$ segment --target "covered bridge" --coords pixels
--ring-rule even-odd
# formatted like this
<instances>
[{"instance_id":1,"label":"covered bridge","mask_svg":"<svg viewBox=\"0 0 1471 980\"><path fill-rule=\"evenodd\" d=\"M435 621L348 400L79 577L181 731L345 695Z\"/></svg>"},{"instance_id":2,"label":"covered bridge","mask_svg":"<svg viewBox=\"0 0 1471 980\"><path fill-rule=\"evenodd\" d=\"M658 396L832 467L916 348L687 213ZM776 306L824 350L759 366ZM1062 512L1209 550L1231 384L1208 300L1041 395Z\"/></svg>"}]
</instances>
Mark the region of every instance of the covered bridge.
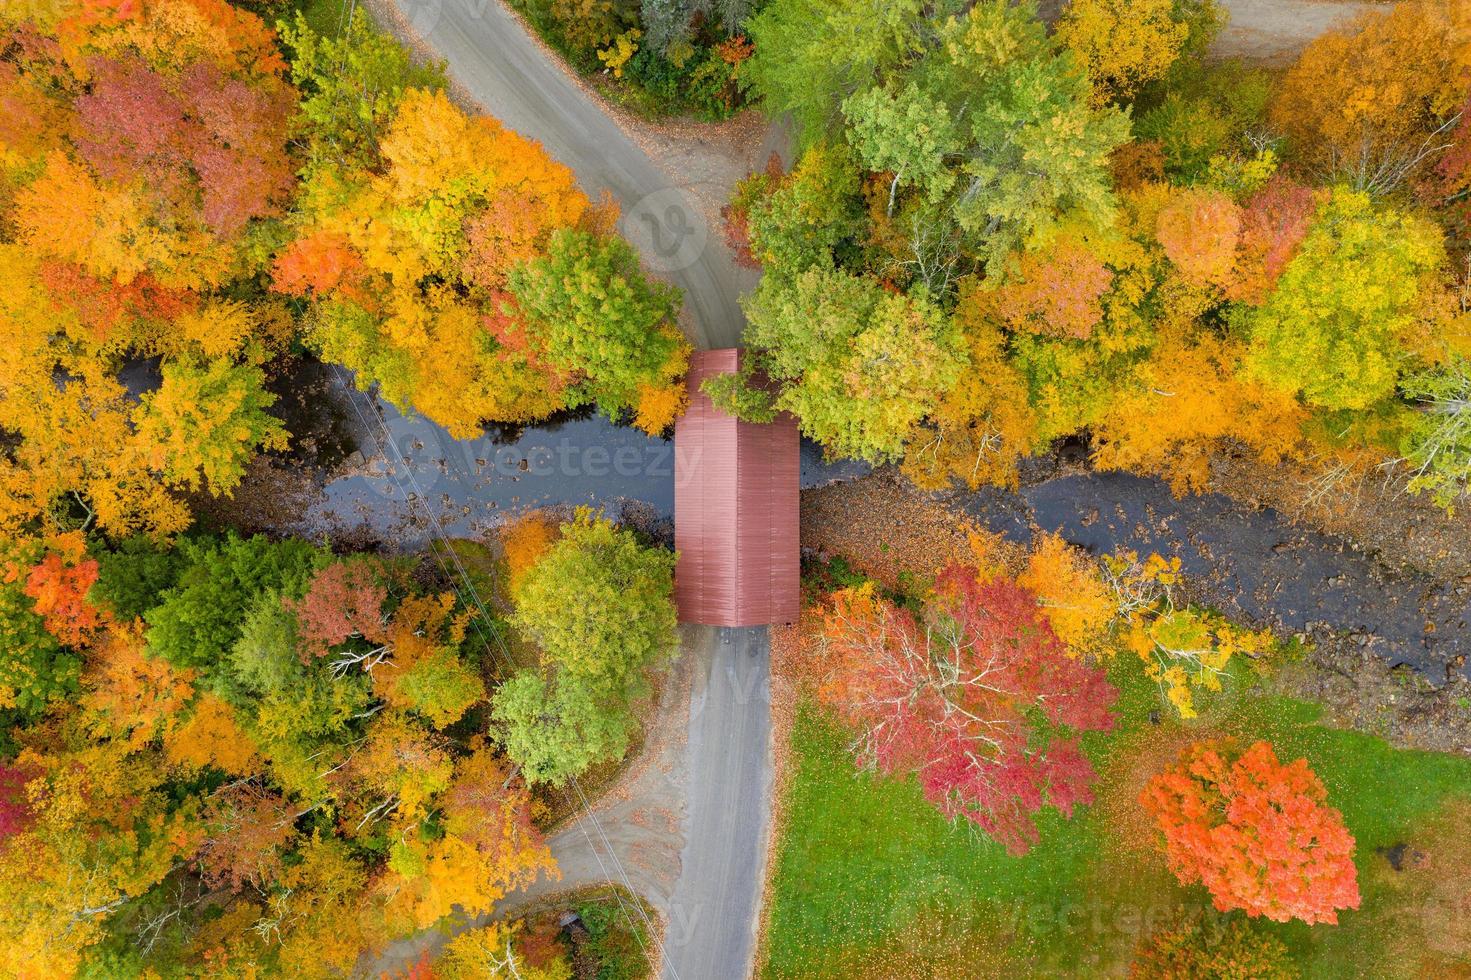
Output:
<instances>
[{"instance_id":1,"label":"covered bridge","mask_svg":"<svg viewBox=\"0 0 1471 980\"><path fill-rule=\"evenodd\" d=\"M737 348L694 352L688 377L689 408L675 426L675 545L679 555L675 576L675 596L681 622L734 627L796 622L800 605L799 504L799 436L794 418L784 414L767 426L743 422L716 409L700 389L705 378L738 370L741 353Z\"/></svg>"}]
</instances>

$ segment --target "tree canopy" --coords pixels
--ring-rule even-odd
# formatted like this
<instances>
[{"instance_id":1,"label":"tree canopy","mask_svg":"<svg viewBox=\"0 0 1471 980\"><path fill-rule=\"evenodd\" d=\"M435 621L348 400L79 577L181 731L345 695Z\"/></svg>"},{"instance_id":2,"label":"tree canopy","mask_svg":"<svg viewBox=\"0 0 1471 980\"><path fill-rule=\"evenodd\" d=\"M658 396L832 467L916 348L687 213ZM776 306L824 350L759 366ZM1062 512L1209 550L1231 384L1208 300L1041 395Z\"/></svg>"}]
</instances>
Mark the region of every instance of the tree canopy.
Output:
<instances>
[{"instance_id":1,"label":"tree canopy","mask_svg":"<svg viewBox=\"0 0 1471 980\"><path fill-rule=\"evenodd\" d=\"M674 555L640 545L633 533L586 509L581 509L519 580L511 622L537 647L539 667L518 673L497 691L492 702L498 735L511 758L526 769L530 778L559 785L597 761L621 757L637 724L630 712L634 698L647 691L643 671L670 658L677 644L675 612L672 600Z\"/></svg>"}]
</instances>

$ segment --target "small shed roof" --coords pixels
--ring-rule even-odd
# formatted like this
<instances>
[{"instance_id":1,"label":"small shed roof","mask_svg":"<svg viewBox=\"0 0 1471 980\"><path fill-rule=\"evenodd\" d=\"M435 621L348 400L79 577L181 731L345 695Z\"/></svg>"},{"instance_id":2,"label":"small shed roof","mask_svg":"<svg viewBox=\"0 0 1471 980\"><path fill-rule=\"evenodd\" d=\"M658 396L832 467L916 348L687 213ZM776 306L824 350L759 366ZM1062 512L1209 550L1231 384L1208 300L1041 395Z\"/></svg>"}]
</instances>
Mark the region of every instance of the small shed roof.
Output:
<instances>
[{"instance_id":1,"label":"small shed roof","mask_svg":"<svg viewBox=\"0 0 1471 980\"><path fill-rule=\"evenodd\" d=\"M766 426L744 422L716 409L700 388L706 377L738 371L741 353L737 348L693 353L688 376L689 409L675 425L675 542L679 555L675 576L675 596L681 622L734 627L796 622L800 605L799 500L799 438L795 420L786 414Z\"/></svg>"}]
</instances>

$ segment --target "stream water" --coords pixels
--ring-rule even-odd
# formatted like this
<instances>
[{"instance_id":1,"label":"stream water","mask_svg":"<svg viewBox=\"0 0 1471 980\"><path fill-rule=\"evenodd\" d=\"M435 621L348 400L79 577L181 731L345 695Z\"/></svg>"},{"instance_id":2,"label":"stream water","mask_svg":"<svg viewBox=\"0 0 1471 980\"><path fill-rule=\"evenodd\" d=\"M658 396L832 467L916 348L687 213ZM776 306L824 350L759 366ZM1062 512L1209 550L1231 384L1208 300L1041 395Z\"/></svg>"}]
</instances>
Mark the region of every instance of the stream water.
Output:
<instances>
[{"instance_id":1,"label":"stream water","mask_svg":"<svg viewBox=\"0 0 1471 980\"><path fill-rule=\"evenodd\" d=\"M1188 579L1225 612L1292 632L1306 631L1316 623L1382 640L1378 648L1393 666L1410 665L1438 686L1459 672L1471 679L1465 657L1471 650L1471 586L1438 582L1421 574L1394 570L1344 540L1298 525L1272 509L1253 510L1217 493L1176 499L1162 481L1121 473L1090 472L1056 477L1013 492L993 491L950 495L951 501L996 532L1024 541L1038 529L1057 533L1096 554L1130 551L1178 556Z\"/></svg>"},{"instance_id":2,"label":"stream water","mask_svg":"<svg viewBox=\"0 0 1471 980\"><path fill-rule=\"evenodd\" d=\"M1392 569L1342 540L1298 525L1271 509L1253 510L1219 494L1176 499L1163 482L1126 474L1087 472L1044 479L1016 491L955 492L940 495L993 530L1022 541L1041 528L1097 553L1131 551L1179 556L1190 580L1226 612L1295 632L1320 624L1379 638L1375 648L1393 663L1411 666L1439 685L1458 672L1471 676L1465 662L1471 650L1471 587ZM440 427L355 389L339 370L309 363L277 385L288 427L309 443L319 463L346 460L348 474L326 482L304 512L300 532L354 531L403 548L419 546L437 534L473 537L525 509L587 504L666 536L673 526L674 444L585 412L522 428L490 427L478 439L454 440ZM825 462L817 445L803 440L801 480L804 489L863 476L869 467L849 461Z\"/></svg>"},{"instance_id":3,"label":"stream water","mask_svg":"<svg viewBox=\"0 0 1471 980\"><path fill-rule=\"evenodd\" d=\"M321 414L331 416L338 431L317 440L331 446L356 446L356 454L346 453L352 473L327 482L304 516L304 524L317 528L362 528L380 539L407 546L421 544L436 534L459 536L478 534L518 512L537 508L586 505L601 508L654 529L671 527L674 507L674 442L620 425L589 411L564 414L534 426L488 426L477 439L458 440L422 415L406 414L372 394L353 389L344 373L333 373L317 389L327 397L288 414L287 425L321 429ZM801 486L814 487L868 472L868 467L850 461L826 462L817 444L802 440ZM316 413L317 420L291 416Z\"/></svg>"}]
</instances>

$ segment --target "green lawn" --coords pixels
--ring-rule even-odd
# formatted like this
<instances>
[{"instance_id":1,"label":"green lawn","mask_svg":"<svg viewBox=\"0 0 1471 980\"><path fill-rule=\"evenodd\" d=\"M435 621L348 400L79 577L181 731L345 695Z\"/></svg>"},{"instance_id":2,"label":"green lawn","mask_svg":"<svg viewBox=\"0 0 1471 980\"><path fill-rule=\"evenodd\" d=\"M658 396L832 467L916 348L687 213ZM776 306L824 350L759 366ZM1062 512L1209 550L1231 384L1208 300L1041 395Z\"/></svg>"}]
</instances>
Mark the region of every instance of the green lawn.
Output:
<instances>
[{"instance_id":1,"label":"green lawn","mask_svg":"<svg viewBox=\"0 0 1471 980\"><path fill-rule=\"evenodd\" d=\"M1260 924L1286 942L1309 977L1391 976L1416 971L1391 952L1374 962L1387 923L1408 937L1415 926L1400 911L1387 860L1375 851L1407 840L1448 797L1471 795L1471 759L1394 750L1377 738L1316 726L1311 705L1250 694L1222 695L1192 723L1175 721L1133 663L1120 660L1111 672L1124 690L1119 730L1085 740L1100 775L1099 802L1068 822L1049 810L1041 823L1042 842L1020 859L963 826L951 826L924 802L914 781L885 780L854 772L844 733L812 702L802 704L791 735L795 771L786 798L787 825L777 853L766 977L1091 976L1126 971L1138 936L1179 908L1208 908L1203 888L1181 888L1153 848L1150 829L1131 802L1143 780L1192 738L1223 732L1271 740L1284 761L1306 755L1357 839L1363 908L1341 914L1339 927ZM1150 724L1150 710L1159 710L1160 725Z\"/></svg>"}]
</instances>

